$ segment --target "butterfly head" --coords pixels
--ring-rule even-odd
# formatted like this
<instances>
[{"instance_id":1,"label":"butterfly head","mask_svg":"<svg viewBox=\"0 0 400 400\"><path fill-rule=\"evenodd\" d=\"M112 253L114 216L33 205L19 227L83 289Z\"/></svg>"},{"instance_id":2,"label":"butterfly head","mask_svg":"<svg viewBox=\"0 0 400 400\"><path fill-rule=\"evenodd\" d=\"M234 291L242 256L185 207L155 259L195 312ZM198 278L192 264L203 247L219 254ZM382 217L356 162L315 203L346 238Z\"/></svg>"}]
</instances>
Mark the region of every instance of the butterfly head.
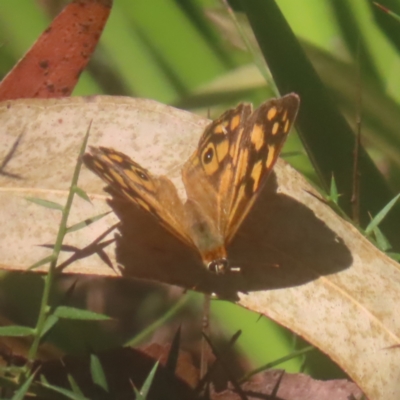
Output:
<instances>
[{"instance_id":1,"label":"butterfly head","mask_svg":"<svg viewBox=\"0 0 400 400\"><path fill-rule=\"evenodd\" d=\"M237 266L231 266L227 257L226 251L224 247L219 248L214 250L214 251L204 255L203 262L208 271L216 275L224 275L230 273L234 273L241 272L241 268ZM211 254L214 257L210 257Z\"/></svg>"},{"instance_id":2,"label":"butterfly head","mask_svg":"<svg viewBox=\"0 0 400 400\"><path fill-rule=\"evenodd\" d=\"M208 270L213 273L217 275L223 275L227 273L233 272L234 273L241 272L241 268L236 266L230 266L227 258L219 258L221 259L216 259L209 262L207 266Z\"/></svg>"},{"instance_id":3,"label":"butterfly head","mask_svg":"<svg viewBox=\"0 0 400 400\"><path fill-rule=\"evenodd\" d=\"M229 269L229 263L227 259L225 258L220 258L210 261L207 266L207 267L209 271L218 275L222 274L221 275L226 273Z\"/></svg>"}]
</instances>

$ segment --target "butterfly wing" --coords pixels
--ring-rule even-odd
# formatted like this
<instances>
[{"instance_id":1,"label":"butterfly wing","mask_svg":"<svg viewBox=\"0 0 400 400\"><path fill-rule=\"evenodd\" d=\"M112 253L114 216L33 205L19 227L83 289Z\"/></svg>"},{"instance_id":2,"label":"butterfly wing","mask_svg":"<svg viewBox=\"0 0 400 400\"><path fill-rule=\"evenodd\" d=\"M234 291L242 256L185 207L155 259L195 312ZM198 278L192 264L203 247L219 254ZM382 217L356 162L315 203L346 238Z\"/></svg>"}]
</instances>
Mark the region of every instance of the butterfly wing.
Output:
<instances>
[{"instance_id":1,"label":"butterfly wing","mask_svg":"<svg viewBox=\"0 0 400 400\"><path fill-rule=\"evenodd\" d=\"M281 98L268 100L252 113L251 105L241 104L235 109L229 110L207 127L201 139L197 150L185 165L182 174L189 199L194 198L201 203L204 212L210 215L210 220L215 222L215 231L220 233L224 238L226 244L230 242L251 208L275 163L296 116L299 106L299 97L295 94L290 94Z\"/></svg>"},{"instance_id":2,"label":"butterfly wing","mask_svg":"<svg viewBox=\"0 0 400 400\"><path fill-rule=\"evenodd\" d=\"M224 232L221 228L221 221L226 220L224 204L226 195L222 192L231 190L229 185L234 179L234 172L231 160L235 145L235 139L240 133L243 120L247 119L251 113L251 105L241 104L237 108L229 110L208 125L200 139L197 149L185 164L182 170L182 176L187 196L187 201L185 205L187 213L187 229L200 252L204 263L207 267L214 260L226 258L225 241L226 243Z\"/></svg>"},{"instance_id":3,"label":"butterfly wing","mask_svg":"<svg viewBox=\"0 0 400 400\"><path fill-rule=\"evenodd\" d=\"M83 157L85 165L107 183L116 194L133 203L145 211L156 217L163 226L182 241L190 246L194 246L193 242L182 224L184 217L183 205L172 182L164 176L157 177L153 175L126 155L111 148L99 147L90 147L90 153L86 153Z\"/></svg>"},{"instance_id":4,"label":"butterfly wing","mask_svg":"<svg viewBox=\"0 0 400 400\"><path fill-rule=\"evenodd\" d=\"M187 194L189 200L199 203L201 208L218 225L217 221L224 219L221 215L224 211L220 205L224 192L229 191L230 187L228 185L233 181L234 173L232 160L236 145L237 140L243 125L243 121L247 120L251 113L251 105L247 104L240 104L234 109L228 110L217 119L211 122L206 128L199 141L197 149L185 164L182 170L182 175Z\"/></svg>"},{"instance_id":5,"label":"butterfly wing","mask_svg":"<svg viewBox=\"0 0 400 400\"><path fill-rule=\"evenodd\" d=\"M258 196L266 181L268 176L276 162L296 117L300 102L299 97L295 94L290 94L281 98L269 100L256 109L248 119L243 122L243 133L236 138L237 148L236 155L233 159L235 173L232 185L232 190L227 204L228 212L228 217L226 221L221 221L222 227L225 231L227 242L231 240L247 215Z\"/></svg>"}]
</instances>

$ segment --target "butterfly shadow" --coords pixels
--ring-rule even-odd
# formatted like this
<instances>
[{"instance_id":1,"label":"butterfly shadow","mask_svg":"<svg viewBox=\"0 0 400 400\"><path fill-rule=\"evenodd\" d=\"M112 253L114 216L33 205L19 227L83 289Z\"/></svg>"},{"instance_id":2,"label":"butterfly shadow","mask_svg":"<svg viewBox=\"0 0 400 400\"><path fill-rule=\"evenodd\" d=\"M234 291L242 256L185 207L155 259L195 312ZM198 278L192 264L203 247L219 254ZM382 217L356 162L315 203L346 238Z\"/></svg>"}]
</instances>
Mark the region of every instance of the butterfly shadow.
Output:
<instances>
[{"instance_id":1,"label":"butterfly shadow","mask_svg":"<svg viewBox=\"0 0 400 400\"><path fill-rule=\"evenodd\" d=\"M234 299L237 292L245 292L290 287L300 285L316 279L321 276L335 273L349 267L352 262L352 255L341 238L334 232L307 207L290 197L277 192L276 175L272 172L267 183L254 206L228 249L228 254L231 265L240 266L241 272L216 275L206 270L202 265L199 255L165 230L153 217L134 206L113 197L109 203L121 220L120 234L116 238L117 246L116 256L125 276L158 281L200 291L217 293L221 297Z\"/></svg>"}]
</instances>

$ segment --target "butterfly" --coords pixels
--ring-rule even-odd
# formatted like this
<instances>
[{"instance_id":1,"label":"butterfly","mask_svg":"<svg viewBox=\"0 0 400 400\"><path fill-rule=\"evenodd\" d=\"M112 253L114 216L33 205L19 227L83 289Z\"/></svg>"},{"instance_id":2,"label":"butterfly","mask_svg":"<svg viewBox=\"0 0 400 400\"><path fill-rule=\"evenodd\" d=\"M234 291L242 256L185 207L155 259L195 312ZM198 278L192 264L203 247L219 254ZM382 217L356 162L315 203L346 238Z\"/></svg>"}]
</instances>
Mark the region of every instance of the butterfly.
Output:
<instances>
[{"instance_id":1,"label":"butterfly","mask_svg":"<svg viewBox=\"0 0 400 400\"><path fill-rule=\"evenodd\" d=\"M182 170L182 178L187 197L186 202L182 202L174 185L167 177L154 175L124 154L111 148L99 147L90 147L90 152L83 156L85 165L107 183L115 193L152 215L170 232L183 242L197 251L200 255L204 266L213 273L221 274L238 269L229 265L226 246L230 243L261 191L277 159L298 112L300 101L298 95L291 93L280 98L268 100L253 111L251 104L243 103L225 112L206 127L199 141L197 149L184 164Z\"/></svg>"}]
</instances>

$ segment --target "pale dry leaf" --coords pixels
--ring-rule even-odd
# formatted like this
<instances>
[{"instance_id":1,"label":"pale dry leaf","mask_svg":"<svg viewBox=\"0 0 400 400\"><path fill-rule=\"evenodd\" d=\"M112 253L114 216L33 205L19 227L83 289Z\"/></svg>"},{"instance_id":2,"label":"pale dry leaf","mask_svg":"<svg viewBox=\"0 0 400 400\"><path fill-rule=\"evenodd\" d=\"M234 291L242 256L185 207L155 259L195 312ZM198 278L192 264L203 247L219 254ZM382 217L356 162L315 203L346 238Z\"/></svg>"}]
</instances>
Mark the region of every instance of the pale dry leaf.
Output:
<instances>
[{"instance_id":1,"label":"pale dry leaf","mask_svg":"<svg viewBox=\"0 0 400 400\"><path fill-rule=\"evenodd\" d=\"M114 276L118 274L150 279L230 296L239 293L239 303L249 309L267 315L302 336L326 353L346 371L371 399L397 400L400 390L400 364L398 360L400 323L396 307L400 300L400 272L397 264L375 248L351 225L340 218L318 198L318 193L295 171L283 161L279 161L264 191L228 251L231 260L242 267L242 274L214 277L203 268L199 257L166 232L150 217L127 203L113 200L111 204L122 222L115 242L105 249L110 258L124 266L120 270L112 269L94 254L68 266L65 272ZM18 137L23 135L0 177L0 222L3 227L0 240L1 268L23 270L50 252L39 245L53 243L60 218L60 212L41 208L24 200L29 195L64 203L77 155L89 122L93 120L89 144L109 146L126 153L153 173L169 175L180 188L180 168L192 152L207 121L187 113L147 100L112 97L53 99L5 102L0 105L0 157L7 157ZM93 206L79 199L74 206L71 218L72 224L108 209L102 181L85 169L81 173L80 186L91 195ZM66 244L81 249L86 247L118 220L113 214L89 227L67 236Z\"/></svg>"}]
</instances>

